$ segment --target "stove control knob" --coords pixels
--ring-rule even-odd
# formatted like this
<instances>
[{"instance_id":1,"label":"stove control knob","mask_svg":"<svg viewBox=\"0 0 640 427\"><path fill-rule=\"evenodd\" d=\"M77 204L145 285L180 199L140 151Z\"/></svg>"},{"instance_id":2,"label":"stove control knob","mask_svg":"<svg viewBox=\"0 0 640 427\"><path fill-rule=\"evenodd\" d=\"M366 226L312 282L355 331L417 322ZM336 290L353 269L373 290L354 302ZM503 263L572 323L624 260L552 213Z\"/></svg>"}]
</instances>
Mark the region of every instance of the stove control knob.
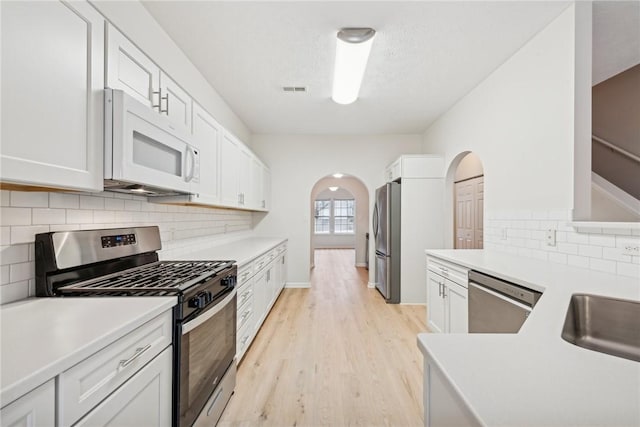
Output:
<instances>
[{"instance_id":1,"label":"stove control knob","mask_svg":"<svg viewBox=\"0 0 640 427\"><path fill-rule=\"evenodd\" d=\"M202 308L212 301L212 293L208 291L204 291L197 294L192 298L188 301L188 306L192 308Z\"/></svg>"},{"instance_id":2,"label":"stove control knob","mask_svg":"<svg viewBox=\"0 0 640 427\"><path fill-rule=\"evenodd\" d=\"M225 287L231 288L235 286L236 282L236 276L231 275L226 277L221 280L221 285Z\"/></svg>"}]
</instances>

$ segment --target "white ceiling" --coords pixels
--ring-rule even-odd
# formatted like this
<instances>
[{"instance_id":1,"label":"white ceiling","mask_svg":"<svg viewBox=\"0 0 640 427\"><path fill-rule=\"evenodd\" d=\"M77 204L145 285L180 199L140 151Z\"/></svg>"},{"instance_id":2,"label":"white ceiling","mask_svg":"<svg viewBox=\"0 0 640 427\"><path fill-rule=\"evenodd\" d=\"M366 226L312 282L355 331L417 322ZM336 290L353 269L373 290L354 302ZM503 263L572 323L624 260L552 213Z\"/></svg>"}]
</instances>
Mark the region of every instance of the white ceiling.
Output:
<instances>
[{"instance_id":1,"label":"white ceiling","mask_svg":"<svg viewBox=\"0 0 640 427\"><path fill-rule=\"evenodd\" d=\"M422 133L432 122L472 89L566 8L568 3L563 1L508 2L504 1L436 2L337 2L274 2L148 1L143 4L238 115L254 133L309 134L355 134ZM377 32L359 98L354 104L343 106L330 101L336 32L341 27L372 26ZM309 93L283 93L282 86L306 86Z\"/></svg>"},{"instance_id":2,"label":"white ceiling","mask_svg":"<svg viewBox=\"0 0 640 427\"><path fill-rule=\"evenodd\" d=\"M593 70L592 81L594 85L603 81L615 75L640 63L640 1L595 1L593 7Z\"/></svg>"}]
</instances>

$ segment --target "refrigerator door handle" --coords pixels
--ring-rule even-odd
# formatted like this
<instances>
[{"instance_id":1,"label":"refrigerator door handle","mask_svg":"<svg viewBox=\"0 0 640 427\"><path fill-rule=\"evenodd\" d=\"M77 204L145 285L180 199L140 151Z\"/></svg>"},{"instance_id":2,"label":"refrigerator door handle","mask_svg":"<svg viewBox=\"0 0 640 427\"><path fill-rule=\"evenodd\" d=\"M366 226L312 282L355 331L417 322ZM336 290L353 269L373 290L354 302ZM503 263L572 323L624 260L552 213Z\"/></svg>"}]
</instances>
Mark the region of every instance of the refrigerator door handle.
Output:
<instances>
[{"instance_id":1,"label":"refrigerator door handle","mask_svg":"<svg viewBox=\"0 0 640 427\"><path fill-rule=\"evenodd\" d=\"M378 234L378 213L377 202L374 207L373 220L373 229L374 239L376 239Z\"/></svg>"}]
</instances>

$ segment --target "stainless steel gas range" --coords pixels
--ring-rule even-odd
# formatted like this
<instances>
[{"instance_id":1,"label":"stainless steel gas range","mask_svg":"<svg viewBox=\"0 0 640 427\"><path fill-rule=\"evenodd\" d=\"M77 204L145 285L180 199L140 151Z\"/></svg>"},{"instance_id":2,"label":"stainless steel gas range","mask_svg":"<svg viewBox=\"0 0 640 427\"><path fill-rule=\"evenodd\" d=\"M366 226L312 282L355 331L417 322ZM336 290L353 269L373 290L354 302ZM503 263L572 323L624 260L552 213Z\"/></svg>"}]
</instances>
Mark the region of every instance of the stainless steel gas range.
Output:
<instances>
[{"instance_id":1,"label":"stainless steel gas range","mask_svg":"<svg viewBox=\"0 0 640 427\"><path fill-rule=\"evenodd\" d=\"M36 236L36 296L79 297L123 296L176 296L179 304L174 308L173 371L173 427L188 427L201 424L212 425L217 422L234 390L236 369L234 359L236 351L236 285L237 268L232 261L159 261L157 251L162 249L158 227L125 228L42 233Z\"/></svg>"}]
</instances>

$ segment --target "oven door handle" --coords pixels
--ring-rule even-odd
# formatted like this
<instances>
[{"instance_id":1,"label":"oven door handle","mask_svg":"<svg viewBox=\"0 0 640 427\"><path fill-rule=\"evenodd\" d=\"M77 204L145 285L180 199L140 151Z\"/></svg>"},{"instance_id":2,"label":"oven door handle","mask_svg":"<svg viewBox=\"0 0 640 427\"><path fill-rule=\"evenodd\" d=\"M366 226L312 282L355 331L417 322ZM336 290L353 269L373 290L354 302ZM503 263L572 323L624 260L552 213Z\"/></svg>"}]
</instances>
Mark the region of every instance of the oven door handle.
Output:
<instances>
[{"instance_id":1,"label":"oven door handle","mask_svg":"<svg viewBox=\"0 0 640 427\"><path fill-rule=\"evenodd\" d=\"M182 328L182 336L188 333L205 322L218 313L236 296L237 290L238 289L234 288L231 293L227 296L213 308L198 316L192 320L184 324Z\"/></svg>"}]
</instances>

